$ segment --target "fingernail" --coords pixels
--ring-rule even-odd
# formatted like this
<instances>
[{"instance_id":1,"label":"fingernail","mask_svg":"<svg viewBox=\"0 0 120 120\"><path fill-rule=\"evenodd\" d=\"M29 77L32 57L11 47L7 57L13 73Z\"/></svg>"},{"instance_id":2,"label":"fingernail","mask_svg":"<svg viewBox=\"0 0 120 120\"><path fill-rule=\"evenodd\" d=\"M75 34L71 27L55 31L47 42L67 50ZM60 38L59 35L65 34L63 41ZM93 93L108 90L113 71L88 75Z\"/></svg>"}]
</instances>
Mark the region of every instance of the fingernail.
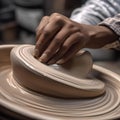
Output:
<instances>
[{"instance_id":1,"label":"fingernail","mask_svg":"<svg viewBox=\"0 0 120 120\"><path fill-rule=\"evenodd\" d=\"M34 55L35 57L39 57L39 50L37 49L34 50Z\"/></svg>"},{"instance_id":2,"label":"fingernail","mask_svg":"<svg viewBox=\"0 0 120 120\"><path fill-rule=\"evenodd\" d=\"M39 59L40 62L46 62L47 58L47 54L43 53L41 57Z\"/></svg>"},{"instance_id":3,"label":"fingernail","mask_svg":"<svg viewBox=\"0 0 120 120\"><path fill-rule=\"evenodd\" d=\"M64 60L62 59L60 60L59 60L55 63L59 64L63 64L64 62Z\"/></svg>"}]
</instances>

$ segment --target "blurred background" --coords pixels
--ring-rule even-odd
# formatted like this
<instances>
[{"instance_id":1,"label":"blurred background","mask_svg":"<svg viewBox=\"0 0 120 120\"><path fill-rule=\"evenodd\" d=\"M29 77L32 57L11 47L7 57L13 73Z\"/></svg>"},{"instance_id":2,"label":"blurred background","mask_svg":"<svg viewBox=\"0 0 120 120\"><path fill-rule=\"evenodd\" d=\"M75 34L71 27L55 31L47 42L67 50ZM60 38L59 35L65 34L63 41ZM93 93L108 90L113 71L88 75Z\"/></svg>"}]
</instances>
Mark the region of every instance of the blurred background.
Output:
<instances>
[{"instance_id":1,"label":"blurred background","mask_svg":"<svg viewBox=\"0 0 120 120\"><path fill-rule=\"evenodd\" d=\"M86 1L86 0L44 0L0 0L0 44L34 44L35 42L35 31L41 19L44 15L49 15L54 12L57 12L67 16L68 17L70 17L71 13L74 9L83 5ZM110 60L114 61L119 59L119 52L115 50L89 50L93 56L93 59L96 61L102 60L103 61Z\"/></svg>"},{"instance_id":2,"label":"blurred background","mask_svg":"<svg viewBox=\"0 0 120 120\"><path fill-rule=\"evenodd\" d=\"M51 13L56 12L60 13L68 17L70 17L71 13L74 9L83 5L86 1L87 0L0 0L0 45L9 44L35 44L35 38L36 40L35 33L36 27L37 27L42 17L46 15L50 15ZM119 52L115 50L99 50L86 49L92 54L94 62L99 65L103 66L119 74L120 74L120 52ZM13 120L13 117L16 117L10 113L10 116L6 115L4 112L0 113L0 120ZM24 118L26 117L22 118L19 116L22 120L26 119ZM0 108L1 110L3 109L1 108Z\"/></svg>"},{"instance_id":3,"label":"blurred background","mask_svg":"<svg viewBox=\"0 0 120 120\"><path fill-rule=\"evenodd\" d=\"M78 0L77 2L73 0L70 2L67 0L59 0L61 1L55 0L16 0L0 0L0 44L4 44L23 43L34 43L35 41L35 30L41 19L44 15L49 15L54 12L62 13L63 14L69 17L72 10L79 5L83 4L83 2L81 2L86 0ZM74 7L73 5L74 3Z\"/></svg>"}]
</instances>

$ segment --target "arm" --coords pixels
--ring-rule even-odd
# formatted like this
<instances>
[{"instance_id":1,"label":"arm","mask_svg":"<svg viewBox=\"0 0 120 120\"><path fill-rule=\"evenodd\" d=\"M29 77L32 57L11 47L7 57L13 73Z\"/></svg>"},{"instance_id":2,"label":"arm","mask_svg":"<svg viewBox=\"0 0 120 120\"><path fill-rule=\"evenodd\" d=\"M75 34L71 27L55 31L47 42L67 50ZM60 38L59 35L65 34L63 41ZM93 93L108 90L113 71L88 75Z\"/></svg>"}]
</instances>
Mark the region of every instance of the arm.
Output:
<instances>
[{"instance_id":1,"label":"arm","mask_svg":"<svg viewBox=\"0 0 120 120\"><path fill-rule=\"evenodd\" d=\"M101 26L95 25L97 26L82 24L75 22L64 16L60 14L56 13L55 13L50 16L47 16L42 19L39 26L38 25L37 34L37 40L35 50L35 57L39 59L40 61L44 63L51 64L56 63L61 64L65 62L75 55L80 49L85 48L100 48L106 45L107 44L112 43L118 39L119 35L110 28L108 26L104 25L103 26L101 22Z\"/></svg>"},{"instance_id":2,"label":"arm","mask_svg":"<svg viewBox=\"0 0 120 120\"><path fill-rule=\"evenodd\" d=\"M71 17L72 20L80 23L95 25L99 23L105 19L109 17L112 17L117 14L120 13L120 0L88 0L85 5L84 5L80 8L75 9L72 14Z\"/></svg>"}]
</instances>

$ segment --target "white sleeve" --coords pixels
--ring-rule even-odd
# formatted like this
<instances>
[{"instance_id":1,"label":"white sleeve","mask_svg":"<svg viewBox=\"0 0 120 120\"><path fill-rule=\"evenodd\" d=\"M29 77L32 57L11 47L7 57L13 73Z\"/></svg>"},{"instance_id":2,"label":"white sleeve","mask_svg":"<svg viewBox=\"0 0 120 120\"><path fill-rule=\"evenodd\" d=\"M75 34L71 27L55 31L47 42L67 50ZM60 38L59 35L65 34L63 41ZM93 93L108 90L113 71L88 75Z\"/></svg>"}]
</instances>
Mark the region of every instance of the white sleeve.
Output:
<instances>
[{"instance_id":1,"label":"white sleeve","mask_svg":"<svg viewBox=\"0 0 120 120\"><path fill-rule=\"evenodd\" d=\"M95 25L99 23L105 19L109 17L112 17L117 14L120 13L120 0L88 0L85 5L84 5L80 8L75 9L72 13L71 15L71 19L74 21L81 23Z\"/></svg>"}]
</instances>

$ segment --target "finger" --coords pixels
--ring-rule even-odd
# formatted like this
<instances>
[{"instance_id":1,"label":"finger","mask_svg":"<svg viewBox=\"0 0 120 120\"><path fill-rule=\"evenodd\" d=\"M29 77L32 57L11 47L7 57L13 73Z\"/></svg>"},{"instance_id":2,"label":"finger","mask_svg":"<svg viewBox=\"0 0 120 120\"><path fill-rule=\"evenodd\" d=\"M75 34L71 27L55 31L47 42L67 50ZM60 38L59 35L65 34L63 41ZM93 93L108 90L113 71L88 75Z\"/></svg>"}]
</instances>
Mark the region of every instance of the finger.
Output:
<instances>
[{"instance_id":1,"label":"finger","mask_svg":"<svg viewBox=\"0 0 120 120\"><path fill-rule=\"evenodd\" d=\"M47 16L43 17L39 25L36 30L36 43L38 41L41 35L44 28L48 23L49 22L49 18L50 17Z\"/></svg>"},{"instance_id":2,"label":"finger","mask_svg":"<svg viewBox=\"0 0 120 120\"><path fill-rule=\"evenodd\" d=\"M37 28L36 29L36 33L38 34L41 29L45 26L46 26L47 23L48 25L49 19L51 17L47 16L44 16L41 20Z\"/></svg>"},{"instance_id":3,"label":"finger","mask_svg":"<svg viewBox=\"0 0 120 120\"><path fill-rule=\"evenodd\" d=\"M77 43L72 46L71 47L64 55L58 62L57 60L57 64L62 64L66 62L71 58L81 49L82 49L82 45L80 49L80 45Z\"/></svg>"},{"instance_id":4,"label":"finger","mask_svg":"<svg viewBox=\"0 0 120 120\"><path fill-rule=\"evenodd\" d=\"M72 45L79 42L80 40L81 38L82 40L80 33L77 32L68 37L57 53L55 55L49 62L48 64L53 64L64 56L65 53L69 50Z\"/></svg>"},{"instance_id":5,"label":"finger","mask_svg":"<svg viewBox=\"0 0 120 120\"><path fill-rule=\"evenodd\" d=\"M66 28L62 28L58 33L53 39L48 47L44 52L42 56L40 57L40 61L45 63L46 62L55 55L55 53L59 50L61 46L64 42L69 36L71 34L70 31L69 32Z\"/></svg>"},{"instance_id":6,"label":"finger","mask_svg":"<svg viewBox=\"0 0 120 120\"><path fill-rule=\"evenodd\" d=\"M61 14L57 13L52 13L50 16L50 20L52 21L56 19L57 20L64 20L62 19L69 21L67 20L71 20L69 18Z\"/></svg>"},{"instance_id":7,"label":"finger","mask_svg":"<svg viewBox=\"0 0 120 120\"><path fill-rule=\"evenodd\" d=\"M35 51L36 51L35 55L36 57L40 57L44 51L45 50L47 49L46 44L47 43L49 43L49 45L52 39L53 37L54 39L54 35L55 37L57 33L58 33L62 26L58 24L57 24L53 21L54 22L49 22L44 28L42 31L42 33L39 38L37 42L36 41Z\"/></svg>"}]
</instances>

